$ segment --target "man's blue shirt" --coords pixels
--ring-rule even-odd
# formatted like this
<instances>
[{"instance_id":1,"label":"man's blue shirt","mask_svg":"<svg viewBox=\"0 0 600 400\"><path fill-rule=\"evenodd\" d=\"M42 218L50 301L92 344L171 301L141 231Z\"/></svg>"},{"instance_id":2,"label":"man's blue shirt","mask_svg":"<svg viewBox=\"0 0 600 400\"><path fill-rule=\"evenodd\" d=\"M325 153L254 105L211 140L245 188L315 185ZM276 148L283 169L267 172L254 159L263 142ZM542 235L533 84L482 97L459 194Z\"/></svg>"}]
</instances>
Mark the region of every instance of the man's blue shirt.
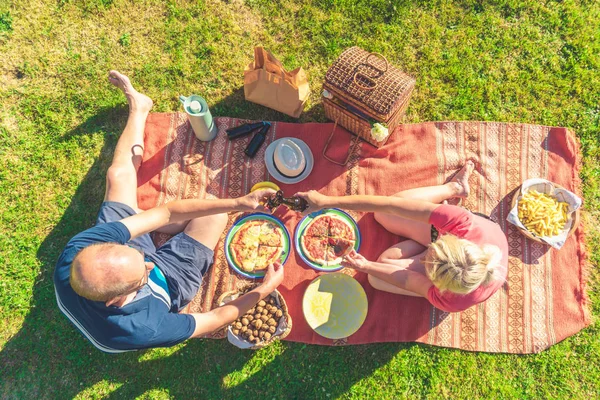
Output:
<instances>
[{"instance_id":1,"label":"man's blue shirt","mask_svg":"<svg viewBox=\"0 0 600 400\"><path fill-rule=\"evenodd\" d=\"M54 275L55 290L59 308L88 339L100 350L111 353L155 347L168 347L179 343L191 337L195 329L195 319L190 315L174 313L165 279L158 265L150 274L148 283L137 294L133 301L121 307L113 306L106 306L104 302L92 301L84 298L75 293L69 284L70 267L73 259L80 250L94 243L110 243L126 244L130 239L130 233L123 223L116 221L97 225L77 235L70 240L59 258Z\"/></svg>"}]
</instances>

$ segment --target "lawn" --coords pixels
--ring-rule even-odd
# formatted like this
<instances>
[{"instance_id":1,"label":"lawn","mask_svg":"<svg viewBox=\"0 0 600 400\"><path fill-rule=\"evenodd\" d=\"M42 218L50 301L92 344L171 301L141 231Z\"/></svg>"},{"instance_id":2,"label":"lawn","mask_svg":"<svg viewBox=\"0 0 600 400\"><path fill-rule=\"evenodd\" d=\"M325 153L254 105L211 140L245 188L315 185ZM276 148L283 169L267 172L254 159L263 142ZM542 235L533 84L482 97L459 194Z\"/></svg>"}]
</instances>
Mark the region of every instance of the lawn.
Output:
<instances>
[{"instance_id":1,"label":"lawn","mask_svg":"<svg viewBox=\"0 0 600 400\"><path fill-rule=\"evenodd\" d=\"M169 1L83 0L28 1L0 0L0 398L316 398L595 398L600 391L600 306L598 265L600 258L600 5L597 1L353 0L239 0ZM258 43L270 50L290 69L301 65L307 70L313 92L301 121L325 121L319 97L325 70L344 48L354 45L385 54L391 62L417 77L417 86L407 113L406 122L445 120L486 120L535 123L573 128L582 143L585 216L592 268L589 289L594 323L578 334L535 356L478 354L414 344L382 344L335 348L283 343L255 352L238 351L225 341L193 340L175 347L114 356L101 353L78 334L56 307L51 275L58 255L71 236L92 225L104 191L104 175L127 114L124 97L106 81L107 70L115 68L131 76L135 85L155 101L154 111L180 111L179 95L200 94L207 98L214 115L290 121L288 117L243 101L242 72Z\"/></svg>"}]
</instances>

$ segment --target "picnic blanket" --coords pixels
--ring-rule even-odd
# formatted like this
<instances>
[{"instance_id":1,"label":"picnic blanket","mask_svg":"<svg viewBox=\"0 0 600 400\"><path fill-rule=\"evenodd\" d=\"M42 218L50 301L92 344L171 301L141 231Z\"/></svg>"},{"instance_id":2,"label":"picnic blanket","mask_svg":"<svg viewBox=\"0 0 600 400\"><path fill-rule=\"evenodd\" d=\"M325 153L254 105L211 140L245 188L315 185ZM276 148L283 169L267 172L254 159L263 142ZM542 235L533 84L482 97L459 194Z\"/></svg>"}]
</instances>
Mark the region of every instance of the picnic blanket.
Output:
<instances>
[{"instance_id":1,"label":"picnic blanket","mask_svg":"<svg viewBox=\"0 0 600 400\"><path fill-rule=\"evenodd\" d=\"M219 133L216 139L207 143L196 140L184 113L159 113L149 115L146 128L144 161L139 172L138 198L141 209L147 209L175 199L190 198L233 198L245 195L256 182L271 180L263 161L266 145L277 138L289 136L300 138L310 146L315 157L314 171L305 181L292 185L279 184L286 194L313 189L332 195L369 194L390 195L404 189L443 183L470 158L476 160L480 166L470 179L471 195L462 202L469 209L487 214L502 227L507 236L510 252L509 271L506 285L485 302L460 313L447 313L433 307L425 299L380 292L370 287L365 274L345 269L341 271L355 277L366 291L369 303L367 319L359 331L347 338L333 341L317 335L304 320L301 304L305 288L320 273L306 266L293 249L286 265L285 280L279 289L288 302L294 328L286 340L325 345L337 345L379 342L418 342L473 351L519 353L538 352L576 333L590 323L586 293L586 258L583 228L579 228L560 251L527 239L506 221L512 195L523 180L536 177L548 179L580 195L578 141L567 129L531 125L484 122L430 122L400 126L386 146L377 149L362 142L344 168L328 161L320 155L333 124L296 124L275 122L263 146L255 158L249 159L242 154L250 138L227 141L224 130L248 121L225 118L216 118ZM216 252L214 265L205 277L201 290L190 306L190 311L204 312L214 308L221 293L232 289L245 280L228 267L223 250L224 233ZM361 253L372 261L387 248L403 239L385 231L374 219L371 213L351 213L357 221L363 237ZM327 155L343 161L354 138L338 128ZM292 235L301 216L282 208L277 213ZM156 234L155 241L159 244L169 239L165 234ZM241 215L230 214L229 227ZM224 331L213 334L214 339L224 337Z\"/></svg>"}]
</instances>

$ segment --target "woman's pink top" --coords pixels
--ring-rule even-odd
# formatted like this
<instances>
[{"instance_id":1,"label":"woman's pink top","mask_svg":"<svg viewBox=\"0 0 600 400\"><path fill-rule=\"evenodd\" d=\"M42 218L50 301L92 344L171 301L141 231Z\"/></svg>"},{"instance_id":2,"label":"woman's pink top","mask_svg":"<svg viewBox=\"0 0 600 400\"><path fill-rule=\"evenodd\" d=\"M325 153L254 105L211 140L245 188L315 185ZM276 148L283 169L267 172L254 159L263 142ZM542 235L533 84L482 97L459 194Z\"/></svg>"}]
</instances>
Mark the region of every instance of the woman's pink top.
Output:
<instances>
[{"instance_id":1,"label":"woman's pink top","mask_svg":"<svg viewBox=\"0 0 600 400\"><path fill-rule=\"evenodd\" d=\"M508 265L508 246L506 238L499 225L491 221L476 215L460 207L451 205L441 205L432 212L429 221L439 232L440 236L444 234L452 234L460 238L466 239L478 245L490 244L499 247L502 253L502 259L497 272L497 279L489 284L481 286L467 295L456 294L448 291L440 292L435 285L430 288L427 295L428 300L436 307L444 311L453 312L461 311L486 300L502 286L506 280Z\"/></svg>"}]
</instances>

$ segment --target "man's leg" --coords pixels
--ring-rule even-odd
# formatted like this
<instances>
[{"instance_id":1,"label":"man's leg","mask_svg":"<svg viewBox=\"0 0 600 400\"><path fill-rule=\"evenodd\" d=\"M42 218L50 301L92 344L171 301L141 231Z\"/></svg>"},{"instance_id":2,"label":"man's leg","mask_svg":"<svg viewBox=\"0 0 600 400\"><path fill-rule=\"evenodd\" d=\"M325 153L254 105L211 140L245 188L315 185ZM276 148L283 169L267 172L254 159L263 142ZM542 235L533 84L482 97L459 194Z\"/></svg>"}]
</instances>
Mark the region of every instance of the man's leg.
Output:
<instances>
[{"instance_id":1,"label":"man's leg","mask_svg":"<svg viewBox=\"0 0 600 400\"><path fill-rule=\"evenodd\" d=\"M451 182L442 185L410 189L395 194L393 196L428 201L434 203L440 203L451 198L458 197L467 197L469 193L468 179L474 168L473 161L468 161L465 165L454 177ZM374 215L375 219L387 230L397 235L411 239L427 247L431 242L431 225L403 218L398 216L376 212Z\"/></svg>"},{"instance_id":2,"label":"man's leg","mask_svg":"<svg viewBox=\"0 0 600 400\"><path fill-rule=\"evenodd\" d=\"M184 233L201 243L210 249L214 251L221 236L226 227L228 220L227 214L216 214L212 215L201 217L190 220L184 230Z\"/></svg>"},{"instance_id":3,"label":"man's leg","mask_svg":"<svg viewBox=\"0 0 600 400\"><path fill-rule=\"evenodd\" d=\"M106 191L104 200L125 203L137 211L137 171L141 165L144 146L144 131L146 119L153 104L152 100L134 89L128 77L116 71L110 71L108 80L114 85L123 91L129 104L129 115L126 126L117 143L111 165L107 172Z\"/></svg>"}]
</instances>

